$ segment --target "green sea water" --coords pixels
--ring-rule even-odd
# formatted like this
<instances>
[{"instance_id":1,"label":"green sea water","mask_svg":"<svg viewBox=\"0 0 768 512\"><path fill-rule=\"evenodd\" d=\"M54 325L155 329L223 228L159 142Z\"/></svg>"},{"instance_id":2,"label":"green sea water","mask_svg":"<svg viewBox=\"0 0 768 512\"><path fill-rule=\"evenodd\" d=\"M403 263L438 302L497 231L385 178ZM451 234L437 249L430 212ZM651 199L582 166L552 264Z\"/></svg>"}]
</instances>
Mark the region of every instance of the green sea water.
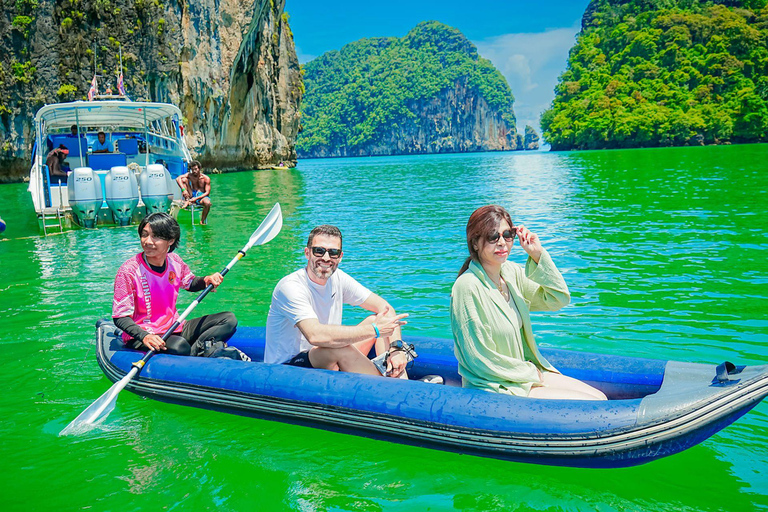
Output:
<instances>
[{"instance_id":1,"label":"green sea water","mask_svg":"<svg viewBox=\"0 0 768 512\"><path fill-rule=\"evenodd\" d=\"M311 226L331 222L343 229L345 256L341 267L411 317L405 333L450 338L448 307L450 288L466 253L463 229L470 213L482 204L497 203L510 209L513 219L538 233L564 274L573 295L572 304L560 312L534 314L534 330L541 346L708 363L767 364L768 348L768 145L741 146L568 153L506 153L301 161L297 170L248 172L212 176L214 204L209 226L192 225L184 213L179 253L199 274L219 270L231 259L277 200L283 205L284 229L274 241L254 249L233 269L218 292L207 297L194 314L233 310L243 325L264 325L273 287L281 277L303 265L302 247ZM124 391L104 427L84 436L58 437L59 431L111 385L96 364L93 344L95 320L111 315L112 280L119 265L140 249L134 227L76 231L40 237L25 185L1 185L0 216L9 224L0 241L3 280L0 284L0 414L0 501L2 510L70 510L125 511L139 510L464 511L517 510L747 511L768 509L768 403L762 403L733 425L692 449L636 468L591 470L514 463L415 447L158 402ZM354 322L361 314L349 309L345 320ZM513 260L525 261L517 244ZM194 295L184 294L180 305L187 305Z\"/></svg>"}]
</instances>

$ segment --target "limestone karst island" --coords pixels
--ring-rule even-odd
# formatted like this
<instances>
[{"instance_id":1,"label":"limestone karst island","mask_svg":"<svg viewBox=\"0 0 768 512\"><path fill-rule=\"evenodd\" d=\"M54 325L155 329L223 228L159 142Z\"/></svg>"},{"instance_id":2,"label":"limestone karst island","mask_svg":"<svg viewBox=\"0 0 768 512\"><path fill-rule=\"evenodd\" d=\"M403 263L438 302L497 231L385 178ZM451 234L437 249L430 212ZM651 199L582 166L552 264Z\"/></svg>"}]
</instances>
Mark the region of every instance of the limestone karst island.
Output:
<instances>
[{"instance_id":1,"label":"limestone karst island","mask_svg":"<svg viewBox=\"0 0 768 512\"><path fill-rule=\"evenodd\" d=\"M295 165L298 157L355 156L536 149L540 139L533 126L517 127L513 92L500 72L458 30L436 21L424 21L402 37L363 39L327 53L299 67L284 1L226 2L219 5L200 0L178 5L139 0L89 1L18 0L5 5L0 24L4 50L0 60L0 179L7 181L25 177L34 142L32 119L36 111L45 104L85 99L93 77L98 76L102 91L121 74L132 99L172 103L182 111L183 136L192 155L205 164L225 169ZM544 142L554 149L617 148L766 141L768 130L767 17L764 0L680 1L593 0L583 15L582 27L558 83L551 107L541 114Z\"/></svg>"}]
</instances>

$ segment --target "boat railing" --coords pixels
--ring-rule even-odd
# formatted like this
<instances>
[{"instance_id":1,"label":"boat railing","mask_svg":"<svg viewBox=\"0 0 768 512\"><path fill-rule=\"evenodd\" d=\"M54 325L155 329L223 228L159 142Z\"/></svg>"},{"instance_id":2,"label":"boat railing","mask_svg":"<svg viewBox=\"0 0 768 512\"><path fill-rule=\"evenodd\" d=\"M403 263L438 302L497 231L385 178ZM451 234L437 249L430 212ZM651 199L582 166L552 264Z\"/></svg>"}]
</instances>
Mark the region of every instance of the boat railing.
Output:
<instances>
[{"instance_id":1,"label":"boat railing","mask_svg":"<svg viewBox=\"0 0 768 512\"><path fill-rule=\"evenodd\" d=\"M159 134L151 132L148 132L148 144L157 148L162 148L167 150L180 149L181 146L177 138L166 135Z\"/></svg>"}]
</instances>

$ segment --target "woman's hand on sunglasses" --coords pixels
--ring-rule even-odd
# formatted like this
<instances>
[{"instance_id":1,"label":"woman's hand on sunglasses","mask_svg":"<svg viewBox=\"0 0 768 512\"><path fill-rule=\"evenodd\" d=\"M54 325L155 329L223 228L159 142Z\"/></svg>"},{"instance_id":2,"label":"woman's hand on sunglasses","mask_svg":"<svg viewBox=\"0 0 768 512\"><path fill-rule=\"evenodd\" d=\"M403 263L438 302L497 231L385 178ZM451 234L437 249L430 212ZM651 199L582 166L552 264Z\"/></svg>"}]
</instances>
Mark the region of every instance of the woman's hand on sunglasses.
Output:
<instances>
[{"instance_id":1,"label":"woman's hand on sunglasses","mask_svg":"<svg viewBox=\"0 0 768 512\"><path fill-rule=\"evenodd\" d=\"M529 230L523 225L517 225L517 235L521 246L530 257L538 264L543 250L538 236Z\"/></svg>"}]
</instances>

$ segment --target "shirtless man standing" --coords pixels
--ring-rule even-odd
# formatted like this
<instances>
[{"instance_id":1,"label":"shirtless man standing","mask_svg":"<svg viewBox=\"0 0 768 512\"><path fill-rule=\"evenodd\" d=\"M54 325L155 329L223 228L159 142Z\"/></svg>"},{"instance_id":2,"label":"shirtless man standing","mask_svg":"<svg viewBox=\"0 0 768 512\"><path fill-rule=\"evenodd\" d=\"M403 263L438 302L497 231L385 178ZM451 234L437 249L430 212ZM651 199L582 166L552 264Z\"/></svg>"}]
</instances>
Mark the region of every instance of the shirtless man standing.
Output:
<instances>
[{"instance_id":1,"label":"shirtless man standing","mask_svg":"<svg viewBox=\"0 0 768 512\"><path fill-rule=\"evenodd\" d=\"M176 178L177 183L181 189L183 197L185 201L184 207L190 204L202 205L203 210L200 223L203 225L207 224L207 217L212 204L210 199L211 183L210 178L203 173L201 163L193 159L189 164L189 172Z\"/></svg>"}]
</instances>

